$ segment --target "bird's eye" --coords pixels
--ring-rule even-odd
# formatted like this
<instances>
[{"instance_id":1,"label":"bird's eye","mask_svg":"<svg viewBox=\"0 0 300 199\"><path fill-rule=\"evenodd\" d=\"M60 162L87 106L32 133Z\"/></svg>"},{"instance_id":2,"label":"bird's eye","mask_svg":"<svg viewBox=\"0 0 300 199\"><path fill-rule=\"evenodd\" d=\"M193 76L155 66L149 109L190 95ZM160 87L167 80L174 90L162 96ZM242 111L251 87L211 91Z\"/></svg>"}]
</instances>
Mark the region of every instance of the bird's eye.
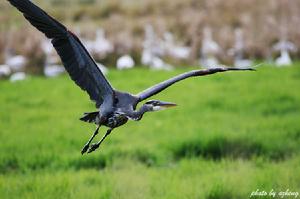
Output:
<instances>
[{"instance_id":1,"label":"bird's eye","mask_svg":"<svg viewBox=\"0 0 300 199\"><path fill-rule=\"evenodd\" d=\"M156 103L152 100L148 101L144 104L152 104Z\"/></svg>"}]
</instances>

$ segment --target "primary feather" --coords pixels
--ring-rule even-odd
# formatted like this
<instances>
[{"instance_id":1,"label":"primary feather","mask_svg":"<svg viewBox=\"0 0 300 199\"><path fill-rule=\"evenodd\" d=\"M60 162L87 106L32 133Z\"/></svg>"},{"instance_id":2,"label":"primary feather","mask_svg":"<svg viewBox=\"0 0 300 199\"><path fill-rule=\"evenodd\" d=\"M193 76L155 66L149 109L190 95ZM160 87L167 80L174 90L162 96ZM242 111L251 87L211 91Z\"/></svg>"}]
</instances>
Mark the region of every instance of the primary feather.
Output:
<instances>
[{"instance_id":1,"label":"primary feather","mask_svg":"<svg viewBox=\"0 0 300 199\"><path fill-rule=\"evenodd\" d=\"M101 105L105 98L112 98L114 91L110 84L104 76L97 66L95 62L86 49L82 44L76 35L69 31L68 31L66 27L54 19L41 9L37 6L32 3L28 0L8 0L11 4L15 6L18 10L22 12L25 18L35 27L40 31L44 33L48 38L52 40L52 43L60 57L67 71L72 79L79 87L87 92L92 100L96 102L98 108Z\"/></svg>"}]
</instances>

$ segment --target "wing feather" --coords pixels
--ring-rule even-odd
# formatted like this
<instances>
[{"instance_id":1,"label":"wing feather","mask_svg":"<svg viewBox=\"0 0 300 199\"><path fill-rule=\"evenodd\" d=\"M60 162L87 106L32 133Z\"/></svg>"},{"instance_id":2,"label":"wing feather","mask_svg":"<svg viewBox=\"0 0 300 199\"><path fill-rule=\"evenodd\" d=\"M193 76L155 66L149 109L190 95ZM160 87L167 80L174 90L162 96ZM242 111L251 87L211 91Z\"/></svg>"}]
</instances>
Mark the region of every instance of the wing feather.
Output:
<instances>
[{"instance_id":1,"label":"wing feather","mask_svg":"<svg viewBox=\"0 0 300 199\"><path fill-rule=\"evenodd\" d=\"M48 14L28 0L8 0L10 3L23 13L24 17L35 27L40 31L44 33L48 38L52 40L52 43L62 61L64 66L69 74L71 78L79 87L87 92L92 100L96 102L97 107L99 107L107 97L112 98L114 93L114 90L108 81L104 76L93 59L90 55L77 36L71 32L63 25L50 16Z\"/></svg>"},{"instance_id":2,"label":"wing feather","mask_svg":"<svg viewBox=\"0 0 300 199\"><path fill-rule=\"evenodd\" d=\"M242 69L240 68L229 68L219 67L217 68L213 68L201 70L195 70L184 73L181 74L162 82L151 87L143 91L136 95L138 96L139 102L144 100L150 97L155 95L160 92L164 90L175 83L190 77L203 76L212 74L220 72L233 71L253 70L255 69L249 68Z\"/></svg>"}]
</instances>

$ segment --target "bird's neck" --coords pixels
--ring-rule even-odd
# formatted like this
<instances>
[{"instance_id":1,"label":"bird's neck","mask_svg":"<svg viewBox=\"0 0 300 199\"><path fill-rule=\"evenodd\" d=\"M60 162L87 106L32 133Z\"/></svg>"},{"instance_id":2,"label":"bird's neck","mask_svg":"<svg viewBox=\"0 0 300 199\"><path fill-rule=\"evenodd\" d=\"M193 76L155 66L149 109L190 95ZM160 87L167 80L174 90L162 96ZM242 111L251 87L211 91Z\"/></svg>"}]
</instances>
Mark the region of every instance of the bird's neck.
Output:
<instances>
[{"instance_id":1,"label":"bird's neck","mask_svg":"<svg viewBox=\"0 0 300 199\"><path fill-rule=\"evenodd\" d=\"M141 120L144 114L147 112L151 111L150 107L146 105L143 105L139 110L131 112L128 116L134 120Z\"/></svg>"}]
</instances>

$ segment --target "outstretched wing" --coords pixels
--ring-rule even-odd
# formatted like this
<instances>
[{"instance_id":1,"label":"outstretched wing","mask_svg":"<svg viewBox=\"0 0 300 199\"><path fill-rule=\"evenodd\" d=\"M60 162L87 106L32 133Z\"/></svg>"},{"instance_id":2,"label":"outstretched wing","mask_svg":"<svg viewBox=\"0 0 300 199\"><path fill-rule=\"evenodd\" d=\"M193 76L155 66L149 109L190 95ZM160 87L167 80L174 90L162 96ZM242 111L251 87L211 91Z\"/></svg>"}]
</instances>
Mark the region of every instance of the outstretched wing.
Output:
<instances>
[{"instance_id":1,"label":"outstretched wing","mask_svg":"<svg viewBox=\"0 0 300 199\"><path fill-rule=\"evenodd\" d=\"M68 31L66 27L54 19L41 9L28 0L8 0L10 3L23 13L24 17L35 27L40 31L44 33L48 38L52 40L52 43L59 55L63 62L64 66L72 79L79 87L87 92L92 100L96 102L97 107L99 107L105 99L113 96L114 90L104 76L88 52L77 37L72 32Z\"/></svg>"},{"instance_id":2,"label":"outstretched wing","mask_svg":"<svg viewBox=\"0 0 300 199\"><path fill-rule=\"evenodd\" d=\"M251 70L255 70L251 68L242 69L238 68L229 68L217 67L219 68L215 68L200 70L195 70L184 73L167 80L151 87L145 90L138 94L137 95L137 96L140 102L162 91L170 86L175 83L190 77L201 76L209 75L212 74L220 72L233 71Z\"/></svg>"}]
</instances>

